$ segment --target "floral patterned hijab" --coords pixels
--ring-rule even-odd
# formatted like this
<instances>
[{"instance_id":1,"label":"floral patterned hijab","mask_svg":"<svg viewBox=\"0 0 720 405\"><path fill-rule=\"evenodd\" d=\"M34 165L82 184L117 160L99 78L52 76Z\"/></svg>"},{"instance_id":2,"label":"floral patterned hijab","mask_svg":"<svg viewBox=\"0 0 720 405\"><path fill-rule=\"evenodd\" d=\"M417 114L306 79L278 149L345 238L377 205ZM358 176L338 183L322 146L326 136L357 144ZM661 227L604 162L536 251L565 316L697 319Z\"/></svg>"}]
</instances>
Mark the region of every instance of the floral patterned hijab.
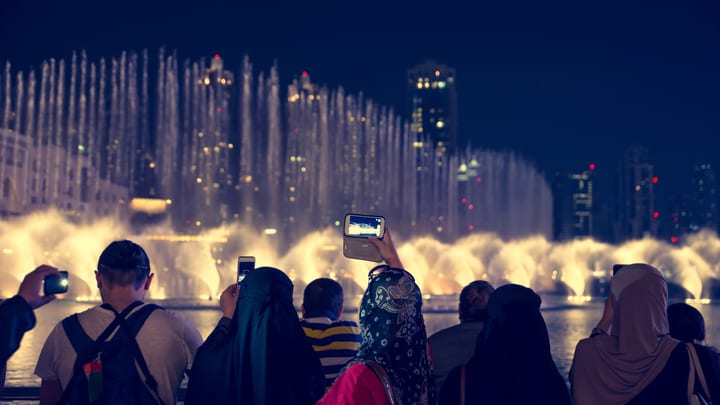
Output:
<instances>
[{"instance_id":1,"label":"floral patterned hijab","mask_svg":"<svg viewBox=\"0 0 720 405\"><path fill-rule=\"evenodd\" d=\"M359 318L362 336L361 346L355 358L349 362L346 368L354 363L366 360L373 360L381 365L390 377L395 395L404 404L435 404L435 392L427 346L427 338L422 311L422 297L419 289L411 275L405 271L384 266L379 273L374 269L370 273L370 281L361 301Z\"/></svg>"}]
</instances>

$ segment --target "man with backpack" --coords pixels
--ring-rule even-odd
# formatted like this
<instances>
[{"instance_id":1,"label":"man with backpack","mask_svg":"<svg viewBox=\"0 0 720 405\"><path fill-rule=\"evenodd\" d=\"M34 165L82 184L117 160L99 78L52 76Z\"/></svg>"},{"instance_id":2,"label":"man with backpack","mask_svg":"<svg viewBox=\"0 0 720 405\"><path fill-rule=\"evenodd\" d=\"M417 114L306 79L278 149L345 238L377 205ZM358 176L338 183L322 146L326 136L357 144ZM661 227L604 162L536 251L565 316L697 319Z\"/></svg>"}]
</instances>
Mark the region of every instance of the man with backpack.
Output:
<instances>
[{"instance_id":1,"label":"man with backpack","mask_svg":"<svg viewBox=\"0 0 720 405\"><path fill-rule=\"evenodd\" d=\"M100 254L96 274L97 284L103 304L66 318L55 327L48 337L41 352L35 371L41 379L40 404L75 403L119 404L124 403L140 404L145 403L170 405L176 403L176 394L185 373L190 367L197 348L202 344L202 338L195 326L180 315L165 310L155 305L142 302L154 276L150 271L149 259L141 246L127 240L113 242Z\"/></svg>"}]
</instances>

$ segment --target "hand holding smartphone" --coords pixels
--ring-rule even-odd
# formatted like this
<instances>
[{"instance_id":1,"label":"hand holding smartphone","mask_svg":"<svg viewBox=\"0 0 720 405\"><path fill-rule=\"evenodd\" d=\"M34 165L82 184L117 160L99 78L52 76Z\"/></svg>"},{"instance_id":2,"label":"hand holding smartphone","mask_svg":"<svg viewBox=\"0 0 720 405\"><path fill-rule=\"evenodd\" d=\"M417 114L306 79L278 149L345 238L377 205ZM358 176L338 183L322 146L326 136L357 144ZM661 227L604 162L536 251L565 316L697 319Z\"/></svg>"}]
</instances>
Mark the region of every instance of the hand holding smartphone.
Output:
<instances>
[{"instance_id":1,"label":"hand holding smartphone","mask_svg":"<svg viewBox=\"0 0 720 405\"><path fill-rule=\"evenodd\" d=\"M378 248L367 238L372 237L382 239L385 235L386 222L384 217L378 216L355 214L346 214L344 222L343 255L349 258L379 262L383 262L383 258Z\"/></svg>"},{"instance_id":2,"label":"hand holding smartphone","mask_svg":"<svg viewBox=\"0 0 720 405\"><path fill-rule=\"evenodd\" d=\"M238 284L245 278L247 274L255 268L255 256L238 256L237 275L237 280Z\"/></svg>"}]
</instances>

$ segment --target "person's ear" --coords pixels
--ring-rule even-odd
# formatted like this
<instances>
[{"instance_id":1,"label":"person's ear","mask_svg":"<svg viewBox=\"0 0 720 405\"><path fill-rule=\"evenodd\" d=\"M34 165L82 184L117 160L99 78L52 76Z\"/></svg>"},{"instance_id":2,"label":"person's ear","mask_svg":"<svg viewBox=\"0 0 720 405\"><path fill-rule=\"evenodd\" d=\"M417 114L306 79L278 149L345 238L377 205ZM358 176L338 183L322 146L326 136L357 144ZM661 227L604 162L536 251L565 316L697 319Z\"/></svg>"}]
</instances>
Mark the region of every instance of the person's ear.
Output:
<instances>
[{"instance_id":1,"label":"person's ear","mask_svg":"<svg viewBox=\"0 0 720 405\"><path fill-rule=\"evenodd\" d=\"M306 315L306 311L304 305L305 304L301 304L301 312L303 319Z\"/></svg>"},{"instance_id":2,"label":"person's ear","mask_svg":"<svg viewBox=\"0 0 720 405\"><path fill-rule=\"evenodd\" d=\"M101 289L102 287L102 277L98 271L95 271L96 285L98 289Z\"/></svg>"},{"instance_id":3,"label":"person's ear","mask_svg":"<svg viewBox=\"0 0 720 405\"><path fill-rule=\"evenodd\" d=\"M342 316L344 309L344 305L341 305L340 309L339 310L337 315L337 319L340 319L341 315Z\"/></svg>"},{"instance_id":4,"label":"person's ear","mask_svg":"<svg viewBox=\"0 0 720 405\"><path fill-rule=\"evenodd\" d=\"M145 283L144 288L146 291L149 290L151 283L154 277L154 273L150 273L147 278Z\"/></svg>"}]
</instances>

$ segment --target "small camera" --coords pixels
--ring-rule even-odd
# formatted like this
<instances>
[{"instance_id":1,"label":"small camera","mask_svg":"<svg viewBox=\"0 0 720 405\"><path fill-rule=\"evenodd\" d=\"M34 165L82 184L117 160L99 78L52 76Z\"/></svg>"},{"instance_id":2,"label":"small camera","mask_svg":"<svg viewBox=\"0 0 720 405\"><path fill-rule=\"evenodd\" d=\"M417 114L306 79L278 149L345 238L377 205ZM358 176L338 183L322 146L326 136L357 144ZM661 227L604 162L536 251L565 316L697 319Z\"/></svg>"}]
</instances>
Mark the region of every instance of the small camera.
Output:
<instances>
[{"instance_id":1,"label":"small camera","mask_svg":"<svg viewBox=\"0 0 720 405\"><path fill-rule=\"evenodd\" d=\"M44 295L61 294L68 292L69 284L68 278L69 276L68 271L61 270L59 272L60 276L53 275L49 275L44 278L43 283L43 291Z\"/></svg>"}]
</instances>

